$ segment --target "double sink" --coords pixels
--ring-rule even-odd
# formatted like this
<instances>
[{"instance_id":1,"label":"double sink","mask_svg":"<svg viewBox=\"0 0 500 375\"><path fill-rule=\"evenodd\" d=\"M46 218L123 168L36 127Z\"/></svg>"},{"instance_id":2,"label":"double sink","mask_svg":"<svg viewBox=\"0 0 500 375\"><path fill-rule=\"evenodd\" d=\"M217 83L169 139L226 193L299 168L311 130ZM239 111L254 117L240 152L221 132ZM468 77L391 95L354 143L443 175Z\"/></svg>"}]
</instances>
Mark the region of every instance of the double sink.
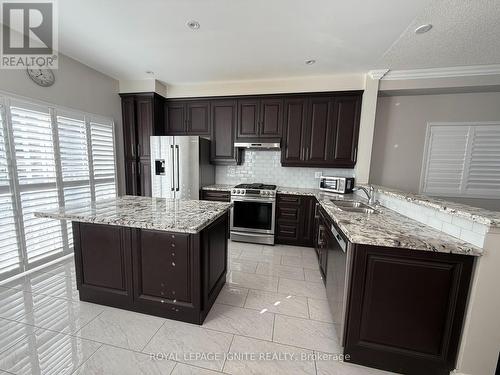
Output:
<instances>
[{"instance_id":1,"label":"double sink","mask_svg":"<svg viewBox=\"0 0 500 375\"><path fill-rule=\"evenodd\" d=\"M351 201L337 200L331 199L330 201L338 208L343 211L349 212L369 214L373 214L378 213L378 211L372 207L368 205L358 201Z\"/></svg>"}]
</instances>

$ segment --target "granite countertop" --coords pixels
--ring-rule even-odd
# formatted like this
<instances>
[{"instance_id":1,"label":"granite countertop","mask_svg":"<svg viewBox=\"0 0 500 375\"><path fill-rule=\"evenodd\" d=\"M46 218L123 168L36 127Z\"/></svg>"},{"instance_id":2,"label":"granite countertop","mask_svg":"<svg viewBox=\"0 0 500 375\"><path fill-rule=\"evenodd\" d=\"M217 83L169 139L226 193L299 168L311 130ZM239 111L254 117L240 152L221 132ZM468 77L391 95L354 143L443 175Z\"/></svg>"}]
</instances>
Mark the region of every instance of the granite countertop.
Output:
<instances>
[{"instance_id":1,"label":"granite countertop","mask_svg":"<svg viewBox=\"0 0 500 375\"><path fill-rule=\"evenodd\" d=\"M215 185L210 185L202 187L202 190L217 191L231 191L231 189L236 185L224 184L213 184Z\"/></svg>"},{"instance_id":2,"label":"granite countertop","mask_svg":"<svg viewBox=\"0 0 500 375\"><path fill-rule=\"evenodd\" d=\"M432 197L416 193L408 192L404 192L396 189L373 185L375 191L419 205L432 208L452 215L464 218L493 227L500 227L500 212L496 211L492 211L480 208Z\"/></svg>"},{"instance_id":3,"label":"granite countertop","mask_svg":"<svg viewBox=\"0 0 500 375\"><path fill-rule=\"evenodd\" d=\"M36 212L35 217L58 219L90 223L104 224L185 233L197 233L228 211L232 204L227 202L221 202L190 200L180 200L132 196L121 197L94 202L89 202L87 206L80 205L61 207L56 210Z\"/></svg>"},{"instance_id":4,"label":"granite countertop","mask_svg":"<svg viewBox=\"0 0 500 375\"><path fill-rule=\"evenodd\" d=\"M367 214L342 211L329 200L353 200L367 203L367 200L355 194L335 194L325 193L317 189L279 187L277 192L291 194L315 196L322 207L352 243L378 246L397 247L416 250L461 254L478 256L482 254L482 249L457 238L446 234L424 224L409 218L387 208L380 206L375 207L378 213L372 214Z\"/></svg>"}]
</instances>

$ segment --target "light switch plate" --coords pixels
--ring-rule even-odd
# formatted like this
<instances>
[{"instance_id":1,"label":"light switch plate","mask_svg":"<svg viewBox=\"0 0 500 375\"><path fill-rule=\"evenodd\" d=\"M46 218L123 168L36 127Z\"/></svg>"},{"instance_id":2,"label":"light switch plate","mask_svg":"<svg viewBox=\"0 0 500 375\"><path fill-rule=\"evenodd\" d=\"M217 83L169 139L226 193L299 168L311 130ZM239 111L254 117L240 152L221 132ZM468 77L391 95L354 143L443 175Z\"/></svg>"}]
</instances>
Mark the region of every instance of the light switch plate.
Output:
<instances>
[{"instance_id":1,"label":"light switch plate","mask_svg":"<svg viewBox=\"0 0 500 375\"><path fill-rule=\"evenodd\" d=\"M322 176L322 172L320 170L319 172L315 172L315 178L318 179Z\"/></svg>"}]
</instances>

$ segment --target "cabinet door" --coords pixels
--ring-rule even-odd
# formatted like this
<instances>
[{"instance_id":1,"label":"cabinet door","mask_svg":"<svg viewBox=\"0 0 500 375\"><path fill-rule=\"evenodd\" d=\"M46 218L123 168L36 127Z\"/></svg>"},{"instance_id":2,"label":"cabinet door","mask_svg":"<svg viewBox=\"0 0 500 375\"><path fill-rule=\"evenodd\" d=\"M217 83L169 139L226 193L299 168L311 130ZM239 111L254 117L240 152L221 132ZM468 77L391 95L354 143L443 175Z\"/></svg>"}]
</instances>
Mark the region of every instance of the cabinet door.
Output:
<instances>
[{"instance_id":1,"label":"cabinet door","mask_svg":"<svg viewBox=\"0 0 500 375\"><path fill-rule=\"evenodd\" d=\"M313 197L309 197L303 196L302 200L299 220L300 236L300 241L301 245L306 246L314 246L314 234L315 230L314 225L315 203L316 199Z\"/></svg>"},{"instance_id":2,"label":"cabinet door","mask_svg":"<svg viewBox=\"0 0 500 375\"><path fill-rule=\"evenodd\" d=\"M280 98L271 98L269 99L262 99L260 103L260 130L259 134L261 138L281 138L281 132L283 120L283 100Z\"/></svg>"},{"instance_id":3,"label":"cabinet door","mask_svg":"<svg viewBox=\"0 0 500 375\"><path fill-rule=\"evenodd\" d=\"M236 100L214 100L211 104L211 122L212 126L211 157L211 161L217 164L233 164L237 162L237 154L234 145L236 122Z\"/></svg>"},{"instance_id":4,"label":"cabinet door","mask_svg":"<svg viewBox=\"0 0 500 375\"><path fill-rule=\"evenodd\" d=\"M138 153L138 157L143 158L150 158L150 138L153 134L153 120L154 122L153 113L153 97L140 97L136 99L136 105L137 133L138 137L137 141Z\"/></svg>"},{"instance_id":5,"label":"cabinet door","mask_svg":"<svg viewBox=\"0 0 500 375\"><path fill-rule=\"evenodd\" d=\"M259 115L259 99L242 99L238 101L238 112L237 131L236 135L237 139L253 138L254 139L258 138L259 134L259 122L260 124Z\"/></svg>"},{"instance_id":6,"label":"cabinet door","mask_svg":"<svg viewBox=\"0 0 500 375\"><path fill-rule=\"evenodd\" d=\"M204 101L200 102L190 102L186 105L187 117L187 134L192 135L210 135L209 117L210 105L209 101Z\"/></svg>"},{"instance_id":7,"label":"cabinet door","mask_svg":"<svg viewBox=\"0 0 500 375\"><path fill-rule=\"evenodd\" d=\"M335 135L333 144L335 145L330 158L337 166L354 166L356 163L357 146L359 129L361 102L361 96L345 96L335 98L335 114L334 118L333 131Z\"/></svg>"},{"instance_id":8,"label":"cabinet door","mask_svg":"<svg viewBox=\"0 0 500 375\"><path fill-rule=\"evenodd\" d=\"M457 352L460 339L474 257L470 256L361 245L356 245L353 261L349 301L345 351L351 355L351 362L400 373L417 374L447 374L455 368Z\"/></svg>"},{"instance_id":9,"label":"cabinet door","mask_svg":"<svg viewBox=\"0 0 500 375\"><path fill-rule=\"evenodd\" d=\"M315 165L327 163L327 147L332 140L329 138L332 136L329 125L331 122L331 113L330 108L333 109L333 102L327 97L320 97L318 98L311 98L309 102L309 113L308 124L310 124L306 137L305 160L310 163L314 163Z\"/></svg>"},{"instance_id":10,"label":"cabinet door","mask_svg":"<svg viewBox=\"0 0 500 375\"><path fill-rule=\"evenodd\" d=\"M152 197L151 172L151 164L149 160L148 161L144 161L139 161L138 166L138 173L140 188L140 192L139 192L141 196L147 196Z\"/></svg>"},{"instance_id":11,"label":"cabinet door","mask_svg":"<svg viewBox=\"0 0 500 375\"><path fill-rule=\"evenodd\" d=\"M139 299L160 301L167 300L171 303L193 304L192 281L192 252L189 246L189 235L142 229L137 230L133 248L134 255L135 297Z\"/></svg>"},{"instance_id":12,"label":"cabinet door","mask_svg":"<svg viewBox=\"0 0 500 375\"><path fill-rule=\"evenodd\" d=\"M138 188L137 160L135 159L125 159L125 189L127 195L139 195Z\"/></svg>"},{"instance_id":13,"label":"cabinet door","mask_svg":"<svg viewBox=\"0 0 500 375\"><path fill-rule=\"evenodd\" d=\"M166 104L166 135L186 134L187 130L187 120L185 112L186 112L186 104L183 102L172 102Z\"/></svg>"},{"instance_id":14,"label":"cabinet door","mask_svg":"<svg viewBox=\"0 0 500 375\"><path fill-rule=\"evenodd\" d=\"M303 160L304 152L304 132L306 124L307 114L307 98L302 97L285 100L285 109L284 126L282 152L281 161L283 165L300 165Z\"/></svg>"},{"instance_id":15,"label":"cabinet door","mask_svg":"<svg viewBox=\"0 0 500 375\"><path fill-rule=\"evenodd\" d=\"M73 222L74 247L77 284L81 300L99 300L102 304L126 307L133 300L132 285L131 242L129 229L124 227L96 224Z\"/></svg>"},{"instance_id":16,"label":"cabinet door","mask_svg":"<svg viewBox=\"0 0 500 375\"><path fill-rule=\"evenodd\" d=\"M122 99L122 112L123 126L124 148L125 159L131 159L136 158L137 140L136 130L135 109L135 101L133 96L124 96Z\"/></svg>"}]
</instances>

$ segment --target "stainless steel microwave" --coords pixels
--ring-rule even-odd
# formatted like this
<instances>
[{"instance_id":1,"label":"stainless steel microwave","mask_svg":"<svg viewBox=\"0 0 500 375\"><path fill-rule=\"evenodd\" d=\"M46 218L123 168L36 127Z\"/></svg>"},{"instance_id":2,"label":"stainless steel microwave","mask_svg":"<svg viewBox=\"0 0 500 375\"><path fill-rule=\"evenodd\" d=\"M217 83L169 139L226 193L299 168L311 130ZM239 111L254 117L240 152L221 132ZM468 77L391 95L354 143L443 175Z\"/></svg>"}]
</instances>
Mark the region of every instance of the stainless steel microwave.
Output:
<instances>
[{"instance_id":1,"label":"stainless steel microwave","mask_svg":"<svg viewBox=\"0 0 500 375\"><path fill-rule=\"evenodd\" d=\"M319 186L320 190L336 193L344 194L348 193L352 193L354 186L354 178L348 177L321 176Z\"/></svg>"}]
</instances>

